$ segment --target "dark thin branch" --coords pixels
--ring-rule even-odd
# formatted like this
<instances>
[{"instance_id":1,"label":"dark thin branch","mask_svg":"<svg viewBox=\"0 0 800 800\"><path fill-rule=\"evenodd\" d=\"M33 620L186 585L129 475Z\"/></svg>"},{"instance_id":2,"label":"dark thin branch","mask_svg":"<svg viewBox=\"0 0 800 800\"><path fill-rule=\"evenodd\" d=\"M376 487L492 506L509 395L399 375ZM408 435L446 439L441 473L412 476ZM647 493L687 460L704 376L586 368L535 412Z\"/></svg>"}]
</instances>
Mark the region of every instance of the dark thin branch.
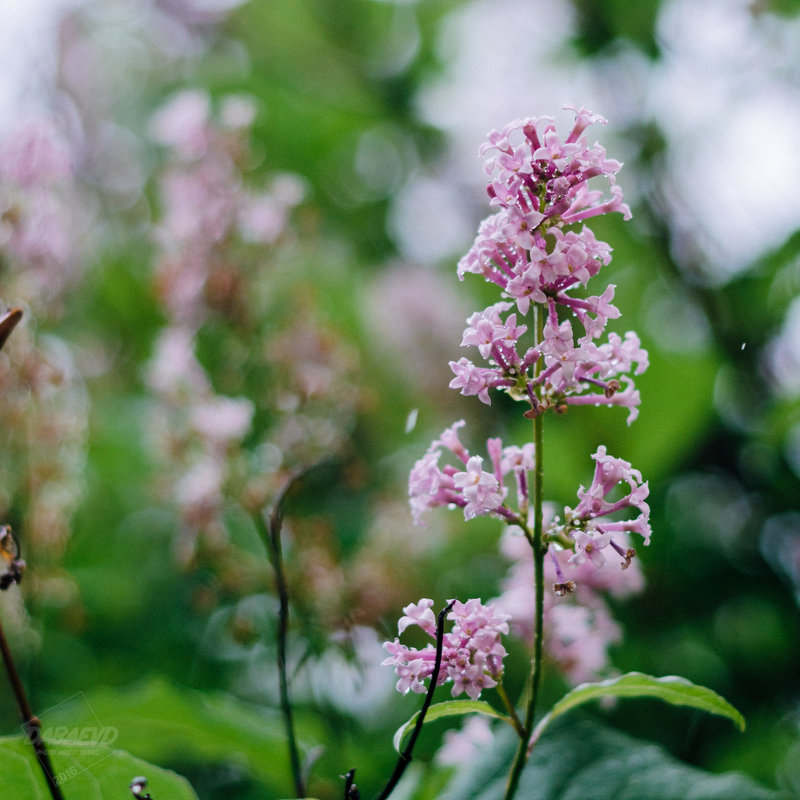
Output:
<instances>
[{"instance_id":1,"label":"dark thin branch","mask_svg":"<svg viewBox=\"0 0 800 800\"><path fill-rule=\"evenodd\" d=\"M60 788L56 782L55 775L44 740L41 734L41 722L33 713L14 661L1 624L0 625L0 649L5 667L23 722L23 729L32 746L53 800L64 800ZM25 562L21 559L18 542L9 525L1 525L0 530L0 557L5 563L0 579L0 590L4 590L14 583L19 583L25 568ZM17 308L8 310L0 316L0 350L3 346L23 316L22 310Z\"/></svg>"},{"instance_id":2,"label":"dark thin branch","mask_svg":"<svg viewBox=\"0 0 800 800\"><path fill-rule=\"evenodd\" d=\"M65 800L56 781L54 772L44 740L41 734L41 722L33 713L17 670L1 624L0 625L0 647L5 667L23 722L23 728L33 748L53 800Z\"/></svg>"},{"instance_id":3,"label":"dark thin branch","mask_svg":"<svg viewBox=\"0 0 800 800\"><path fill-rule=\"evenodd\" d=\"M151 796L149 792L145 792L148 781L145 777L135 777L129 786L134 800L155 800Z\"/></svg>"},{"instance_id":4,"label":"dark thin branch","mask_svg":"<svg viewBox=\"0 0 800 800\"><path fill-rule=\"evenodd\" d=\"M345 780L345 785L344 800L360 800L360 793L355 783L355 767L347 772L344 776L340 776Z\"/></svg>"},{"instance_id":5,"label":"dark thin branch","mask_svg":"<svg viewBox=\"0 0 800 800\"><path fill-rule=\"evenodd\" d=\"M0 348L1 350L8 338L22 318L23 314L22 309L16 308L7 311L0 316Z\"/></svg>"},{"instance_id":6,"label":"dark thin branch","mask_svg":"<svg viewBox=\"0 0 800 800\"><path fill-rule=\"evenodd\" d=\"M288 478L282 490L277 496L266 521L262 511L253 512L253 518L266 547L275 574L277 595L279 601L277 643L277 664L279 680L280 705L286 731L290 762L297 798L305 798L305 784L300 756L296 737L293 713L289 692L287 665L287 646L289 623L289 594L283 562L281 535L283 519L283 505L286 495L300 476L296 473Z\"/></svg>"},{"instance_id":7,"label":"dark thin branch","mask_svg":"<svg viewBox=\"0 0 800 800\"><path fill-rule=\"evenodd\" d=\"M432 702L434 692L436 688L441 665L442 656L445 615L451 610L455 601L451 601L446 607L439 612L437 620L436 641L436 651L434 667L427 693L408 743L400 756L393 772L382 792L377 796L376 800L386 800L394 789L411 761L414 747L422 729L427 712Z\"/></svg>"}]
</instances>

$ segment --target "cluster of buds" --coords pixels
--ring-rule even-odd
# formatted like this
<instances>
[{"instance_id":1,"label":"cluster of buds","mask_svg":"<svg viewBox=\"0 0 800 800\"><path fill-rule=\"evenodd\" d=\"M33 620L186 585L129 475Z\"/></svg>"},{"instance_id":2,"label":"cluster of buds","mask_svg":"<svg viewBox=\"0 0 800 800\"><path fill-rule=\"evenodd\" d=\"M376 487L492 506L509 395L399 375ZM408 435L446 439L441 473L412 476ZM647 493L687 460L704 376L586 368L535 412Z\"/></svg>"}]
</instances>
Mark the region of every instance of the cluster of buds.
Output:
<instances>
[{"instance_id":1,"label":"cluster of buds","mask_svg":"<svg viewBox=\"0 0 800 800\"><path fill-rule=\"evenodd\" d=\"M569 560L578 564L588 560L601 567L607 562L602 551L608 546L622 558L622 569L627 569L635 552L632 547L624 549L615 542L614 536L633 532L642 536L645 545L649 544L651 533L649 522L649 506L645 501L649 493L648 482L642 482L642 475L626 461L607 455L605 447L601 445L592 457L596 462L594 478L588 491L582 485L578 492L579 503L575 509L565 508L565 521L563 525L555 523L549 532L550 539L554 539L558 533L567 537L569 545L574 542L575 553ZM629 508L635 508L640 512L635 519L618 521L602 519ZM626 484L629 491L621 498L609 501L607 497L618 485Z\"/></svg>"},{"instance_id":2,"label":"cluster of buds","mask_svg":"<svg viewBox=\"0 0 800 800\"><path fill-rule=\"evenodd\" d=\"M0 525L0 559L2 559L2 571L0 571L0 590L4 590L15 583L20 583L26 564L20 556L19 544L9 525Z\"/></svg>"}]
</instances>

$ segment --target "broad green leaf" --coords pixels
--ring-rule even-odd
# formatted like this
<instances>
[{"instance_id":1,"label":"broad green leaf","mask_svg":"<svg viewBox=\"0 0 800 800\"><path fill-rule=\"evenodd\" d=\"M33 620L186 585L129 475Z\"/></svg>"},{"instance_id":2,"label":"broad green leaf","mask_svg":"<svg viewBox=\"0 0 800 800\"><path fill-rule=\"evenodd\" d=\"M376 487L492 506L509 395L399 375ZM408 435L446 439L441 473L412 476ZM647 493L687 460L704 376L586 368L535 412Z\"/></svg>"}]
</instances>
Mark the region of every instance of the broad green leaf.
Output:
<instances>
[{"instance_id":1,"label":"broad green leaf","mask_svg":"<svg viewBox=\"0 0 800 800\"><path fill-rule=\"evenodd\" d=\"M524 800L790 800L785 794L762 787L748 777L736 773L712 774L679 761L659 746L626 735L578 713L558 718L538 743L522 773L516 799ZM508 772L519 740L511 731L501 730L490 747L483 749L466 765L458 770L445 790L436 795L438 800L500 800L504 797Z\"/></svg>"},{"instance_id":2,"label":"broad green leaf","mask_svg":"<svg viewBox=\"0 0 800 800\"><path fill-rule=\"evenodd\" d=\"M659 699L673 705L691 707L731 719L742 732L745 728L745 720L739 711L713 690L695 684L684 678L676 676L654 677L636 672L632 672L602 682L581 684L565 694L541 720L534 731L533 738L537 739L552 720L569 710L593 700L608 696L625 697L647 697Z\"/></svg>"},{"instance_id":3,"label":"broad green leaf","mask_svg":"<svg viewBox=\"0 0 800 800\"><path fill-rule=\"evenodd\" d=\"M155 800L197 800L197 796L185 778L135 757L108 744L84 741L55 740L47 742L56 780L61 787L66 798L79 798L83 800L106 800L110 798L130 798L130 782L137 776L147 777L147 790ZM0 797L16 800L50 800L51 796L30 744L24 736L0 737L0 759L4 766L0 773Z\"/></svg>"},{"instance_id":4,"label":"broad green leaf","mask_svg":"<svg viewBox=\"0 0 800 800\"><path fill-rule=\"evenodd\" d=\"M118 736L115 745L146 759L168 764L187 762L234 763L260 782L272 796L285 796L292 784L288 762L283 724L277 713L244 702L224 692L203 692L176 686L156 677L122 688L100 688L80 694L52 710L40 715L44 731L62 726L69 728L100 725L117 730ZM321 740L298 719L301 743Z\"/></svg>"},{"instance_id":5,"label":"broad green leaf","mask_svg":"<svg viewBox=\"0 0 800 800\"><path fill-rule=\"evenodd\" d=\"M510 722L509 718L498 711L485 701L461 700L452 700L430 705L425 718L425 724L445 717L458 716L474 713L479 713L497 718ZM402 746L405 738L413 729L419 716L418 711L403 725L397 730L393 738L393 744L399 754L402 750Z\"/></svg>"}]
</instances>

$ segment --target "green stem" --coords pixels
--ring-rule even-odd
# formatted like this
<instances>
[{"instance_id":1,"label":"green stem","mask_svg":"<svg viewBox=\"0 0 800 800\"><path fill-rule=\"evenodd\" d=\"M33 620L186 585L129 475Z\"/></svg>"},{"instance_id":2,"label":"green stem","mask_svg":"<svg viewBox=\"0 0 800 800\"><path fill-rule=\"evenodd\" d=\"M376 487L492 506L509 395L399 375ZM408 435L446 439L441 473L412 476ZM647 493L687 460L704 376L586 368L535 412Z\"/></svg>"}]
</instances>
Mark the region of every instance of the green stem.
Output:
<instances>
[{"instance_id":1,"label":"green stem","mask_svg":"<svg viewBox=\"0 0 800 800\"><path fill-rule=\"evenodd\" d=\"M252 516L259 533L266 546L269 558L275 572L276 586L279 601L277 643L277 662L281 711L284 719L291 769L294 780L296 796L301 799L306 796L300 756L296 738L292 706L290 701L287 670L287 646L289 619L289 593L283 563L281 539L281 533L283 517L283 502L288 491L297 478L289 478L271 510L267 522L262 511L253 512Z\"/></svg>"},{"instance_id":2,"label":"green stem","mask_svg":"<svg viewBox=\"0 0 800 800\"><path fill-rule=\"evenodd\" d=\"M533 419L534 456L535 460L534 465L532 489L533 499L533 534L531 542L534 561L534 640L527 694L528 700L522 734L509 775L505 796L505 800L511 800L517 791L521 774L528 757L528 739L533 728L541 681L543 646L544 585L544 559L548 548L544 541L542 492L543 488L543 418L540 412ZM533 306L534 328L537 342L542 342L545 310L539 306ZM534 377L539 373L541 366L538 361L534 369Z\"/></svg>"},{"instance_id":3,"label":"green stem","mask_svg":"<svg viewBox=\"0 0 800 800\"><path fill-rule=\"evenodd\" d=\"M522 723L519 718L514 707L509 698L502 683L499 683L495 688L498 693L507 712L511 723L518 735L522 738L526 738L526 733Z\"/></svg>"},{"instance_id":4,"label":"green stem","mask_svg":"<svg viewBox=\"0 0 800 800\"><path fill-rule=\"evenodd\" d=\"M535 612L534 645L531 679L531 694L526 716L525 728L529 733L532 729L541 681L543 646L544 582L544 560L548 546L544 543L542 494L543 476L542 443L543 443L542 416L538 415L534 421L534 436L536 455L534 478L534 545L533 550L535 577Z\"/></svg>"}]
</instances>

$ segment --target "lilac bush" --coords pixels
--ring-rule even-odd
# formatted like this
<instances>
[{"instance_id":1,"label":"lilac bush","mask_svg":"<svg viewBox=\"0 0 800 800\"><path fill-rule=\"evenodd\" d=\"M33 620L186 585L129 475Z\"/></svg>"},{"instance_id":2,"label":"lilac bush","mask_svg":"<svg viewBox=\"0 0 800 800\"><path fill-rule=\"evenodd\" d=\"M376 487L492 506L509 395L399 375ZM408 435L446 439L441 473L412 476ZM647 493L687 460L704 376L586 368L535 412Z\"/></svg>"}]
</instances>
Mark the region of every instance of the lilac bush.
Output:
<instances>
[{"instance_id":1,"label":"lilac bush","mask_svg":"<svg viewBox=\"0 0 800 800\"><path fill-rule=\"evenodd\" d=\"M543 715L540 689L545 661L576 687L566 695L568 707L605 694L679 694L686 683L632 674L589 685L609 673L609 647L622 637L606 599L628 596L644 583L635 548L651 541L647 483L633 465L601 446L586 456L586 476L570 506L545 502L543 421L582 405L622 406L632 424L642 402L634 379L648 368L648 356L635 332L606 331L609 322L619 318L614 286L593 281L611 260L611 248L587 227L595 216L616 212L631 216L615 178L621 166L585 135L602 118L574 108L575 124L564 138L549 117L518 121L491 135L483 147L492 213L457 268L458 278L479 274L498 291L492 303L468 316L461 341L466 356L450 361L450 387L489 406L498 391L517 402L532 436L514 444L495 436L468 448L463 418L446 428L415 464L408 479L412 517L421 526L439 506L459 510L467 522L483 515L502 522L501 553L512 563L495 599L451 599L437 615L432 597L406 605L382 664L395 670L398 692L425 695L423 707L398 733L396 748L413 731L379 800L389 796L408 763L437 686L451 694L430 716L468 714L465 739L452 734L439 762L457 760L459 750L477 763L482 753L463 747L467 738L489 748L489 720L507 723L519 739L506 790L513 797L529 754L560 705ZM235 551L232 538L256 533L273 568L277 624L266 647L247 663L248 677L261 672L268 656L286 737L295 796L304 798L314 753L294 728L305 698L291 686L307 655L297 658L289 621L290 599L302 593L301 614L316 602L354 643L363 627L391 605L400 580L382 580L375 551L357 553L348 573L326 559L326 526L292 520L282 531L285 499L313 467L343 449L359 405L369 402L355 378L359 357L318 314L317 299L326 258L312 246L314 273L299 283L287 244L309 247L292 214L304 197L304 182L292 175L261 179L248 145L257 108L249 98L190 89L174 94L152 118L148 136L163 155L153 176L154 214L142 223L154 256L148 296L160 321L146 338L153 347L143 375L148 394L148 432L159 461L158 490L175 513L181 566L201 567L215 578L192 602L231 605L220 610L237 645L257 633L239 596L266 601L263 559ZM26 490L26 537L38 559L56 562L65 549L87 462L88 392L66 342L39 337L29 324L20 327L0 364L4 400L0 418L14 438L0 463L6 514ZM85 233L94 205L82 202L73 157L55 128L29 126L0 142L1 256L12 266L3 296L29 298L35 320L58 319L84 268L76 233ZM516 703L505 691L506 655L521 644L530 650L530 674ZM0 549L7 566L0 589L19 582L25 562L9 525L1 525ZM346 693L327 667L323 677L352 718L370 702L347 706ZM95 346L97 372L108 369L114 346ZM78 594L57 575L48 588L39 572L36 588ZM384 546L399 572L408 569L395 540ZM285 569L283 547L293 556L302 585ZM346 776L345 797L357 798L352 769ZM303 536L316 539L308 554L300 553ZM130 791L144 794L145 778L135 778ZM339 620L345 600L358 611ZM430 293L427 314L443 303ZM12 308L2 319L18 321L21 310ZM85 151L96 149L89 124ZM212 651L217 641L209 634L203 646Z\"/></svg>"},{"instance_id":2,"label":"lilac bush","mask_svg":"<svg viewBox=\"0 0 800 800\"><path fill-rule=\"evenodd\" d=\"M572 683L594 679L608 668L608 646L621 637L603 595L623 596L642 587L634 539L648 546L651 536L648 484L638 470L600 445L592 455L595 470L590 485L577 488L577 504L560 509L543 500L544 467L543 420L548 411L560 416L575 405L625 407L628 425L637 418L641 398L634 379L648 367L648 356L635 332L606 332L608 321L620 317L613 283L590 295L589 284L611 260L611 247L596 238L586 223L596 216L617 212L627 220L632 215L615 180L621 164L587 139L587 128L606 121L585 109L572 108L576 122L563 139L550 117L519 120L491 133L480 151L489 178L487 193L496 212L482 222L471 250L458 262L457 275L477 274L500 289L500 299L469 316L461 343L473 356L450 361L451 387L490 406L493 392L503 392L522 405L521 415L532 422L531 441L510 445L489 437L484 454L472 454L461 440L462 419L449 426L414 465L409 476L409 499L415 523L422 524L429 510L442 506L461 510L466 521L482 516L494 517L508 526L503 547L514 563L499 598L487 604L473 598L465 604L450 600L454 629L446 634L434 615L431 598L406 606L397 633L417 624L438 642L419 651L395 640L384 645L390 656L382 663L395 667L398 691L427 692L425 705L415 721L417 734L435 686L450 682L454 698L465 692L474 705L466 707L452 700L449 713L483 712L498 716L491 706L475 704L484 689L495 689L520 740L506 787L506 799L514 795L529 754L556 709L535 725L545 650ZM502 686L503 634L512 631L531 645L530 670L519 709L511 702ZM599 692L613 694L618 686L636 683L635 693L666 697L659 689L662 680L632 673L599 686ZM598 694L585 682L568 694L570 704ZM410 760L410 744L400 759Z\"/></svg>"},{"instance_id":3,"label":"lilac bush","mask_svg":"<svg viewBox=\"0 0 800 800\"><path fill-rule=\"evenodd\" d=\"M300 284L292 290L300 297L284 298L285 270L280 263L295 242L289 216L303 199L304 183L298 176L282 173L256 181L249 173L251 131L256 112L255 100L242 95L225 95L213 104L209 94L201 90L184 90L170 97L151 119L149 133L163 153L163 167L155 174L161 210L151 234L155 247L153 286L166 322L158 334L145 377L153 398L149 416L149 432L163 468L160 487L181 518L179 558L189 562L205 540L216 546L227 541L223 510L232 503L257 511L270 506L297 474L336 451L346 437L357 392L349 382L357 360L336 334L324 326ZM198 354L198 342L206 328L216 325L216 339L240 360L236 394L218 391L220 367L211 369ZM271 373L266 389L255 392L247 381L250 373ZM301 306L306 313L281 316L279 306Z\"/></svg>"}]
</instances>

